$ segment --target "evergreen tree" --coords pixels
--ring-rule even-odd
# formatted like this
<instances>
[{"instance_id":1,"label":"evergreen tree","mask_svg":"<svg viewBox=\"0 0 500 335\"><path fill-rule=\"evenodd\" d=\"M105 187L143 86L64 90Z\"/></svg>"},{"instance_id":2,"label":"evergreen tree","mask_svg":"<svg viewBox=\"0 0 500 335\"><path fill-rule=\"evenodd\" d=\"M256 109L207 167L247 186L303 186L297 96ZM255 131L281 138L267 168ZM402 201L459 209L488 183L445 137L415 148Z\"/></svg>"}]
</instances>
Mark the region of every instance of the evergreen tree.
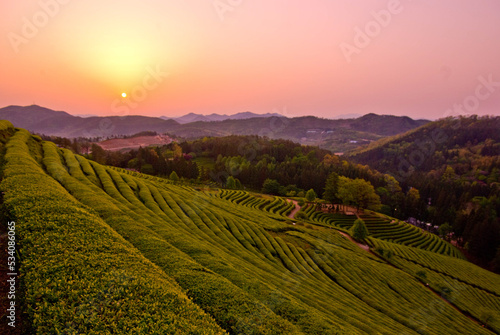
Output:
<instances>
[{"instance_id":1,"label":"evergreen tree","mask_svg":"<svg viewBox=\"0 0 500 335\"><path fill-rule=\"evenodd\" d=\"M317 195L313 189L309 189L306 193L306 199L307 201L312 202L317 199Z\"/></svg>"},{"instance_id":2,"label":"evergreen tree","mask_svg":"<svg viewBox=\"0 0 500 335\"><path fill-rule=\"evenodd\" d=\"M262 187L262 193L277 195L278 195L281 187L281 186L276 179L267 179L265 180Z\"/></svg>"},{"instance_id":3,"label":"evergreen tree","mask_svg":"<svg viewBox=\"0 0 500 335\"><path fill-rule=\"evenodd\" d=\"M236 188L236 184L235 179L233 176L229 176L227 179L226 184L226 188L230 189L234 189Z\"/></svg>"},{"instance_id":4,"label":"evergreen tree","mask_svg":"<svg viewBox=\"0 0 500 335\"><path fill-rule=\"evenodd\" d=\"M237 189L241 189L243 188L242 184L238 178L235 178L235 188Z\"/></svg>"},{"instance_id":5,"label":"evergreen tree","mask_svg":"<svg viewBox=\"0 0 500 335\"><path fill-rule=\"evenodd\" d=\"M323 195L323 199L324 199L333 204L334 203L339 201L338 194L339 180L339 176L336 172L332 172L328 177L327 181L326 182Z\"/></svg>"},{"instance_id":6,"label":"evergreen tree","mask_svg":"<svg viewBox=\"0 0 500 335\"><path fill-rule=\"evenodd\" d=\"M173 172L169 175L169 179L173 181L174 183L179 181L179 178L176 172L175 171L171 171Z\"/></svg>"},{"instance_id":7,"label":"evergreen tree","mask_svg":"<svg viewBox=\"0 0 500 335\"><path fill-rule=\"evenodd\" d=\"M365 239L368 235L368 231L366 227L365 223L362 219L358 219L356 220L355 220L353 225L350 230L351 236L355 239L360 241Z\"/></svg>"}]
</instances>

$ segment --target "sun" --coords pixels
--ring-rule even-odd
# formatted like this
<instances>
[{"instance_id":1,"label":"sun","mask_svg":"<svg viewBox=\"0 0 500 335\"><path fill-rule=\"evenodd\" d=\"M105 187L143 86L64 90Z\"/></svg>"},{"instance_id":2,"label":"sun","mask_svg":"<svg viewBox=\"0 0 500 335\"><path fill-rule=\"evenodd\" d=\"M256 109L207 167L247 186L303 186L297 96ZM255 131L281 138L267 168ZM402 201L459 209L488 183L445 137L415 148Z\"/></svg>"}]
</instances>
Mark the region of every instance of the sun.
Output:
<instances>
[{"instance_id":1,"label":"sun","mask_svg":"<svg viewBox=\"0 0 500 335\"><path fill-rule=\"evenodd\" d=\"M126 99L127 95L126 93L122 93L121 95L124 99L125 97Z\"/></svg>"}]
</instances>

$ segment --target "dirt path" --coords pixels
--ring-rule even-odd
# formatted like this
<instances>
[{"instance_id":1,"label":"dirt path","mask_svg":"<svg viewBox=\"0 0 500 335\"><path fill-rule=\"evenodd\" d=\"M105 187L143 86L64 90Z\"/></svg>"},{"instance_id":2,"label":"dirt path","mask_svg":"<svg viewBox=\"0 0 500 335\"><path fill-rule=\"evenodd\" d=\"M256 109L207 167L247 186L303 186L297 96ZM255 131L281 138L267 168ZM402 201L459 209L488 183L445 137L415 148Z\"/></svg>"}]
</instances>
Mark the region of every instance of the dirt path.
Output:
<instances>
[{"instance_id":1,"label":"dirt path","mask_svg":"<svg viewBox=\"0 0 500 335\"><path fill-rule=\"evenodd\" d=\"M350 235L341 231L336 231L339 233L344 236L351 241L356 244L361 248L366 251L371 253L370 248L368 245L366 245L359 243L353 239Z\"/></svg>"},{"instance_id":2,"label":"dirt path","mask_svg":"<svg viewBox=\"0 0 500 335\"><path fill-rule=\"evenodd\" d=\"M292 202L295 204L295 208L292 211L288 216L288 217L293 219L295 215L299 210L300 212L301 207L299 206L297 201L296 200L288 199L287 200L287 201Z\"/></svg>"}]
</instances>

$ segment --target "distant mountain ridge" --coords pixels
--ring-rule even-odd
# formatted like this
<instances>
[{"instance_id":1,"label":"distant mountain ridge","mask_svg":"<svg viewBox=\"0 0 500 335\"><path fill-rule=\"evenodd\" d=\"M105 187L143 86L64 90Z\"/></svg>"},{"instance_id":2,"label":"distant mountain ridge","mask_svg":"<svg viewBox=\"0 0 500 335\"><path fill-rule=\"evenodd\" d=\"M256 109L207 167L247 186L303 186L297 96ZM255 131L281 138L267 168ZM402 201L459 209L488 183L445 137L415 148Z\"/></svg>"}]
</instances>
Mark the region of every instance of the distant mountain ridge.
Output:
<instances>
[{"instance_id":1,"label":"distant mountain ridge","mask_svg":"<svg viewBox=\"0 0 500 335\"><path fill-rule=\"evenodd\" d=\"M172 119L176 121L181 124L201 121L203 122L222 121L230 119L233 120L238 120L254 118L280 117L283 117L283 115L276 113L257 114L250 112L242 112L231 115L223 114L218 114L214 113L209 115L198 114L194 113L190 113L180 117L173 118L165 116L161 116L160 118L165 119Z\"/></svg>"},{"instance_id":2,"label":"distant mountain ridge","mask_svg":"<svg viewBox=\"0 0 500 335\"><path fill-rule=\"evenodd\" d=\"M48 135L58 136L71 138L80 137L106 137L114 135L132 135L145 130L155 131L161 133L173 126L179 125L176 121L142 116L133 116L85 117L74 116L68 113L60 111L56 111L43 107L35 105L29 106L10 106L0 109L0 119L5 119L10 121L17 127L24 128L32 132Z\"/></svg>"},{"instance_id":3,"label":"distant mountain ridge","mask_svg":"<svg viewBox=\"0 0 500 335\"><path fill-rule=\"evenodd\" d=\"M219 121L215 119L226 116L217 114L206 116L209 120L188 121L203 117L198 114L189 114L184 116L182 120L164 119L155 117L139 116L77 117L61 111L55 111L35 105L30 106L11 106L0 108L0 119L7 119L16 126L36 133L71 138L79 137L104 138L115 136L128 136L144 131L154 131L158 133L167 133L188 139L192 139L207 136L252 135L266 136L270 138L283 138L304 144L317 145L335 152L344 152L387 136L400 134L430 122L426 120L414 120L408 117L385 115L368 114L355 119L341 119L337 120L307 116L288 118L276 113L262 115L246 112L232 115L230 119Z\"/></svg>"}]
</instances>

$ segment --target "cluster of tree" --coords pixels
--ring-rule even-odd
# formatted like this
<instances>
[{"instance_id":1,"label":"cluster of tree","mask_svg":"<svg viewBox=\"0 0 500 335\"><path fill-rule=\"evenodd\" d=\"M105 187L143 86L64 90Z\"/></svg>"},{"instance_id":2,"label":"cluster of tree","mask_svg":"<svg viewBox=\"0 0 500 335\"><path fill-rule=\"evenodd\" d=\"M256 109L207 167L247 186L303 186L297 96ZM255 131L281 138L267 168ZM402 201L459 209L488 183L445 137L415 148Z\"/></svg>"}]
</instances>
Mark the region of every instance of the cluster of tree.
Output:
<instances>
[{"instance_id":1,"label":"cluster of tree","mask_svg":"<svg viewBox=\"0 0 500 335\"><path fill-rule=\"evenodd\" d=\"M405 217L416 214L415 204L420 195L416 188L408 188L405 193L394 177L377 172L364 165L354 164L345 159L313 146L305 146L285 140L274 140L253 136L230 136L219 138L205 138L201 140L179 143L183 150L198 158L210 159L215 162L206 175L224 187L229 176L236 178L244 187L275 195L305 197L309 193L312 199L323 194L327 180L337 176L333 198L327 197L329 201L334 201L361 208L379 209L387 214Z\"/></svg>"},{"instance_id":2,"label":"cluster of tree","mask_svg":"<svg viewBox=\"0 0 500 335\"><path fill-rule=\"evenodd\" d=\"M325 190L323 194L323 199L329 201L333 204L337 203L341 203L359 208L364 208L374 210L380 210L381 206L381 199L370 182L360 178L352 179L343 176L339 176L337 172L332 172L326 181L325 186Z\"/></svg>"},{"instance_id":3,"label":"cluster of tree","mask_svg":"<svg viewBox=\"0 0 500 335\"><path fill-rule=\"evenodd\" d=\"M192 159L189 155L184 155L180 146L175 142L165 146L150 148L142 148L125 152L115 151L107 151L96 144L92 144L91 153L87 156L97 162L102 164L115 166L133 170L152 175L168 177L174 170L180 178L193 179L197 179L200 173L198 165Z\"/></svg>"},{"instance_id":4,"label":"cluster of tree","mask_svg":"<svg viewBox=\"0 0 500 335\"><path fill-rule=\"evenodd\" d=\"M468 252L484 264L500 264L500 117L472 117L448 118L434 122L409 133L386 139L381 143L372 146L349 158L359 163L368 164L382 172L392 174L400 180L401 187L407 190L418 189L403 210L410 215L442 227L440 230L446 238L451 233ZM397 216L401 218L406 218L402 215Z\"/></svg>"},{"instance_id":5,"label":"cluster of tree","mask_svg":"<svg viewBox=\"0 0 500 335\"><path fill-rule=\"evenodd\" d=\"M81 154L88 154L92 146L92 140L94 139L81 137L77 138L69 139L64 137L54 136L50 136L42 134L38 135L43 139L41 140L49 141L53 142L60 147L66 148L71 150L76 153Z\"/></svg>"},{"instance_id":6,"label":"cluster of tree","mask_svg":"<svg viewBox=\"0 0 500 335\"><path fill-rule=\"evenodd\" d=\"M311 203L317 199L317 195L313 188L310 189L306 192L302 189L299 188L294 185L290 185L284 186L280 184L277 180L268 178L264 182L261 191L263 193L274 195L277 195L291 197L297 197L304 198Z\"/></svg>"}]
</instances>

